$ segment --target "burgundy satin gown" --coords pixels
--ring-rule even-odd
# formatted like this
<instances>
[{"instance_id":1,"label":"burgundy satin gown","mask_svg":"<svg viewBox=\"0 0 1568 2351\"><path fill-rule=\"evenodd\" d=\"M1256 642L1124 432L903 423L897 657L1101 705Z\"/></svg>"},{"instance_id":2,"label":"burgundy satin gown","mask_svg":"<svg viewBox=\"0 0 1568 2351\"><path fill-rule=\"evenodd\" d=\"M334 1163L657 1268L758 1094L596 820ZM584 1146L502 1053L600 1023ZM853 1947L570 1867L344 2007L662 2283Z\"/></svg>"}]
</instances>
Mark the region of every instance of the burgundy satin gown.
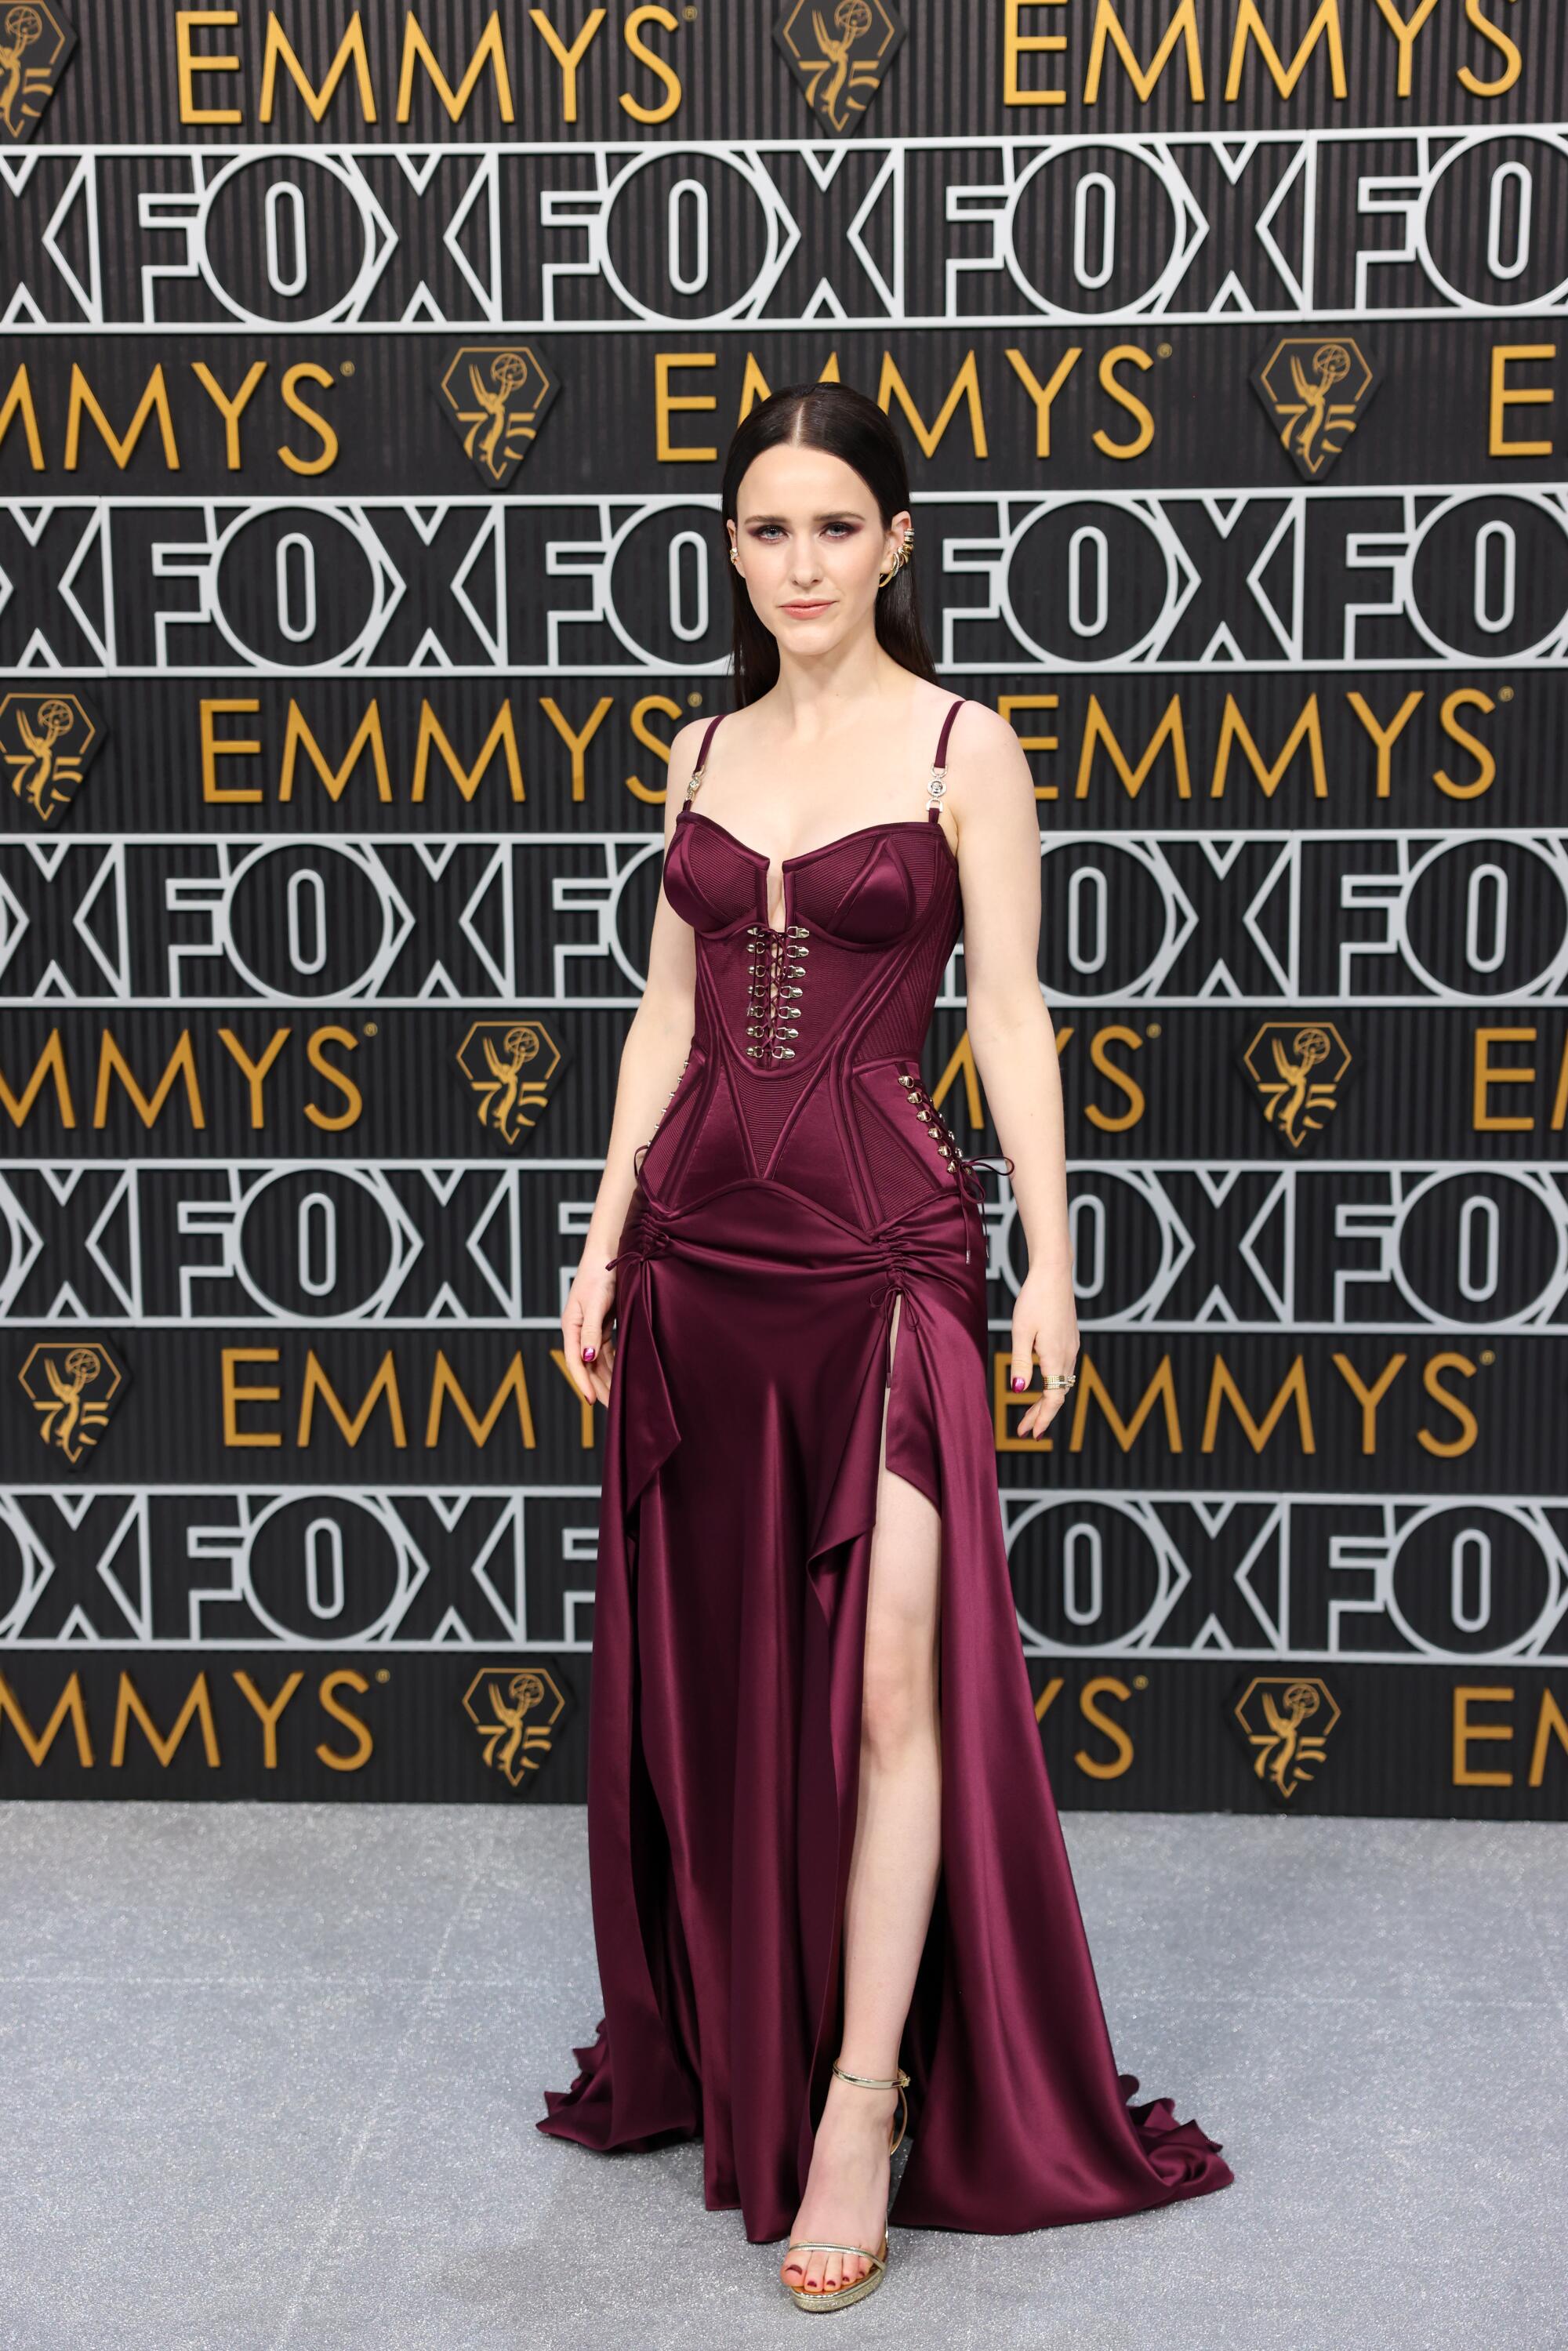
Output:
<instances>
[{"instance_id":1,"label":"burgundy satin gown","mask_svg":"<svg viewBox=\"0 0 1568 2351\"><path fill-rule=\"evenodd\" d=\"M643 1153L617 1257L619 1331L602 1486L590 1730L589 1841L593 1920L605 2014L569 2089L549 2092L538 2129L598 2150L642 2150L701 2135L706 2206L739 2210L753 2242L787 2235L801 2197L841 2021L841 1927L856 1811L866 1592L884 1395L887 1466L925 1493L941 1516L942 1872L901 2056L911 2074L909 2154L892 2220L999 2233L1120 2215L1220 2189L1233 2179L1217 2143L1164 2097L1128 2105L1138 2081L1115 2064L1044 1761L1009 1583L996 1474L977 1162L959 1156L921 1082L921 1050L962 916L956 862L938 820L943 762L957 702L945 714L925 815L863 828L783 862L784 929L771 925L768 858L690 806L714 733L711 722L663 867L667 901L695 932L695 1024L688 1061Z\"/></svg>"}]
</instances>

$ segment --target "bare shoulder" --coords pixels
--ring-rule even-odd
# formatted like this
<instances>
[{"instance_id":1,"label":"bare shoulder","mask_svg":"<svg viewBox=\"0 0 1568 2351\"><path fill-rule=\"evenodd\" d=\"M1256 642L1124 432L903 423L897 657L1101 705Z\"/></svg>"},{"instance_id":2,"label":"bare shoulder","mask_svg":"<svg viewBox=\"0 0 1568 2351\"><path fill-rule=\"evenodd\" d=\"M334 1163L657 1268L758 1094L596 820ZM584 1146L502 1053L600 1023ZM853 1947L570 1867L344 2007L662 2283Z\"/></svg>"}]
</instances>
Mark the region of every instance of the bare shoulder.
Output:
<instances>
[{"instance_id":1,"label":"bare shoulder","mask_svg":"<svg viewBox=\"0 0 1568 2351\"><path fill-rule=\"evenodd\" d=\"M666 841L671 837L674 821L683 801L685 789L700 754L700 745L708 722L706 715L683 723L672 737L669 749L664 830Z\"/></svg>"},{"instance_id":2,"label":"bare shoulder","mask_svg":"<svg viewBox=\"0 0 1568 2351\"><path fill-rule=\"evenodd\" d=\"M1012 724L985 702L965 698L956 715L949 742L947 757L950 767L962 763L970 772L985 772L997 760L1003 760L1010 768L1019 764L1027 774L1027 762Z\"/></svg>"},{"instance_id":3,"label":"bare shoulder","mask_svg":"<svg viewBox=\"0 0 1568 2351\"><path fill-rule=\"evenodd\" d=\"M670 788L683 789L694 768L699 755L702 739L711 713L685 721L676 730L671 740L668 765Z\"/></svg>"},{"instance_id":4,"label":"bare shoulder","mask_svg":"<svg viewBox=\"0 0 1568 2351\"><path fill-rule=\"evenodd\" d=\"M968 832L972 839L1013 839L1022 824L1032 833L1039 820L1033 774L1012 723L986 703L966 699L955 718L946 753L947 798L961 832Z\"/></svg>"}]
</instances>

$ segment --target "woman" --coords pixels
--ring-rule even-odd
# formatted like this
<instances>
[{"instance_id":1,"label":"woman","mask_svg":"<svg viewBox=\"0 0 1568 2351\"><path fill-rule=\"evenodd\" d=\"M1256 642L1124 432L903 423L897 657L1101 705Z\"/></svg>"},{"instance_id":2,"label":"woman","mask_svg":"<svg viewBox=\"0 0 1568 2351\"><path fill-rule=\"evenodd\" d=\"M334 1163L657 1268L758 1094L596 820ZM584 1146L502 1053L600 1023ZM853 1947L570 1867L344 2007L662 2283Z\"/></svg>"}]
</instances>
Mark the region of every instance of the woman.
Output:
<instances>
[{"instance_id":1,"label":"woman","mask_svg":"<svg viewBox=\"0 0 1568 2351\"><path fill-rule=\"evenodd\" d=\"M892 2154L907 2121L913 2143L897 2204L901 2222L1007 2232L1136 2210L1227 2185L1218 2143L1116 2072L1048 1780L1012 1602L998 1496L979 1181L922 1082L920 1055L963 914L968 1039L1007 1158L1030 1259L1011 1318L1010 1384L1027 1390L1038 1355L1046 1387L1015 1422L1019 1436L1043 1437L1072 1381L1077 1353L1057 1049L1037 978L1040 844L1031 776L1009 726L937 686L908 566L913 537L903 451L881 408L847 386L808 383L772 395L734 435L722 489L735 597L735 712L677 732L646 987L624 1048L606 1169L561 1326L579 1387L609 1407L590 1727L590 1871L605 2018L538 2127L602 2151L703 2136L708 2208L740 2208L752 2242L789 2235L780 2276L802 2308L841 2307L882 2282Z\"/></svg>"}]
</instances>

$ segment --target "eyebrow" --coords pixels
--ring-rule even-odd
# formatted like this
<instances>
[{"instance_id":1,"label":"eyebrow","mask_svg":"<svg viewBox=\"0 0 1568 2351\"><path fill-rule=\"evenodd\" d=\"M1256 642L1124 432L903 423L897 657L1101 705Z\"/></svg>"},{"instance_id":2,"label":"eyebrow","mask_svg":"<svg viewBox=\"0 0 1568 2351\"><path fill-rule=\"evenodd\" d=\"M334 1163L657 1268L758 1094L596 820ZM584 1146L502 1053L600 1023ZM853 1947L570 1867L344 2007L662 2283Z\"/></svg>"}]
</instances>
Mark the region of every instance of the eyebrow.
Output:
<instances>
[{"instance_id":1,"label":"eyebrow","mask_svg":"<svg viewBox=\"0 0 1568 2351\"><path fill-rule=\"evenodd\" d=\"M819 513L811 518L816 522L843 519L860 520L864 518L855 509L836 508ZM763 514L753 514L747 517L747 527L761 523L774 523L784 524L788 518L780 516Z\"/></svg>"}]
</instances>

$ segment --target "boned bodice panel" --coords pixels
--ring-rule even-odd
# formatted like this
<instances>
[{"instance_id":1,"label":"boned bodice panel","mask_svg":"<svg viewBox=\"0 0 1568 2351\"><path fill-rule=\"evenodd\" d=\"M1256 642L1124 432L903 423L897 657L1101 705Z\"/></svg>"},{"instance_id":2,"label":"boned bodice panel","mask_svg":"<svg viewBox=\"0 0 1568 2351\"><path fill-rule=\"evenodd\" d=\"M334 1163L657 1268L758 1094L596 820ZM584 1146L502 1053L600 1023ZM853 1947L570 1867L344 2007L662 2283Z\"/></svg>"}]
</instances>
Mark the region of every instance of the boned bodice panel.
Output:
<instances>
[{"instance_id":1,"label":"boned bodice panel","mask_svg":"<svg viewBox=\"0 0 1568 2351\"><path fill-rule=\"evenodd\" d=\"M920 1085L920 1058L962 914L956 862L936 817L871 826L781 862L784 923L769 923L769 859L689 807L678 817L663 869L665 897L695 935L695 1002L692 1054L648 1146L643 1172L660 1196L690 1196L740 1176L766 1175L807 1192L840 1214L872 1220L954 1180L943 1148L953 1144Z\"/></svg>"},{"instance_id":2,"label":"boned bodice panel","mask_svg":"<svg viewBox=\"0 0 1568 2351\"><path fill-rule=\"evenodd\" d=\"M928 1029L941 973L957 934L960 903L956 861L936 817L870 826L781 862L784 921L777 926L769 921L769 860L701 812L686 809L678 819L664 863L664 884L668 902L695 935L698 978L695 1036L707 1051L719 1032L758 1075L816 1058L833 1045L854 1055L859 1019L875 1023L874 1050L919 1050ZM888 1029L889 1014L902 1015L902 1026Z\"/></svg>"}]
</instances>

